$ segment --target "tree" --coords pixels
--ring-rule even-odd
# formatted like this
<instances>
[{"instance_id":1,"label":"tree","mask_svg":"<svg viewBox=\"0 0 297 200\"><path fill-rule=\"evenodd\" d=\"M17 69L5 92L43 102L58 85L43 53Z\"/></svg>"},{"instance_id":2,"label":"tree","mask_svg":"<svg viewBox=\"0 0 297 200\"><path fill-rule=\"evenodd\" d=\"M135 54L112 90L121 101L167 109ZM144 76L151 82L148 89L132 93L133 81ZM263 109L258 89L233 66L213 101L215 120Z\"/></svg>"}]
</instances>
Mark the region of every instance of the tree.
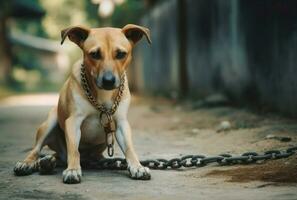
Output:
<instances>
[{"instance_id":1,"label":"tree","mask_svg":"<svg viewBox=\"0 0 297 200\"><path fill-rule=\"evenodd\" d=\"M11 47L9 35L9 28L10 26L9 19L14 18L18 19L19 18L27 19L29 20L41 18L45 14L44 10L40 7L38 2L35 0L13 0L9 1L0 1L0 58L1 62L0 67L0 83L9 83L11 79L12 63Z\"/></svg>"}]
</instances>

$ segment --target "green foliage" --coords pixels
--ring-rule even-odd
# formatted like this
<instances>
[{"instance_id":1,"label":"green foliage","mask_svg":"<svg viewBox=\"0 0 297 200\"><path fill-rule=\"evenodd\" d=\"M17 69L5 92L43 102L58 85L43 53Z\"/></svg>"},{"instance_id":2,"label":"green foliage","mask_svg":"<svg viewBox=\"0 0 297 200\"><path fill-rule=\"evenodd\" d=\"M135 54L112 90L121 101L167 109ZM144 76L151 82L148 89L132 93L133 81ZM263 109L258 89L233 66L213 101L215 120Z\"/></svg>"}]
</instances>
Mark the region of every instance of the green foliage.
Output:
<instances>
[{"instance_id":1,"label":"green foliage","mask_svg":"<svg viewBox=\"0 0 297 200\"><path fill-rule=\"evenodd\" d=\"M14 29L15 29L19 32L24 32L28 34L37 36L47 38L48 36L47 32L45 30L41 25L42 21L42 19L37 19L33 21L29 21L25 19L20 19L16 21Z\"/></svg>"},{"instance_id":2,"label":"green foliage","mask_svg":"<svg viewBox=\"0 0 297 200\"><path fill-rule=\"evenodd\" d=\"M42 26L43 28L51 38L60 39L60 31L65 28L72 25L79 25L77 24L88 26L92 26L96 25L96 19L93 19L94 15L94 9L96 9L96 5L91 4L91 2L87 0L40 0L41 4L46 11L46 15L42 21Z\"/></svg>"},{"instance_id":3,"label":"green foliage","mask_svg":"<svg viewBox=\"0 0 297 200\"><path fill-rule=\"evenodd\" d=\"M144 5L143 1L135 0L126 0L122 5L118 6L116 6L115 10L111 18L112 27L113 26L120 27L122 27L127 24L130 23L138 24L139 22L140 17L143 15L144 11Z\"/></svg>"},{"instance_id":4,"label":"green foliage","mask_svg":"<svg viewBox=\"0 0 297 200\"><path fill-rule=\"evenodd\" d=\"M72 25L83 25L91 27L99 27L105 25L112 26L121 27L128 23L133 23L137 24L144 11L144 5L143 1L137 0L127 0L121 5L115 6L115 10L112 16L108 19L103 19L98 16L98 5L91 2L91 0L31 0L31 5L34 1L36 5L41 6L45 10L46 14L42 19L31 20L25 19L16 19L14 23L15 26L13 28L19 31L25 32L36 36L53 38L54 39L60 39L60 31L65 28Z\"/></svg>"},{"instance_id":5,"label":"green foliage","mask_svg":"<svg viewBox=\"0 0 297 200\"><path fill-rule=\"evenodd\" d=\"M44 15L45 11L40 5L39 0L14 0L10 2L10 14L9 14L14 20L13 26L11 28L18 31L19 32L24 32L32 35L36 35L42 37L48 37L47 33L41 25L42 19L42 12Z\"/></svg>"}]
</instances>

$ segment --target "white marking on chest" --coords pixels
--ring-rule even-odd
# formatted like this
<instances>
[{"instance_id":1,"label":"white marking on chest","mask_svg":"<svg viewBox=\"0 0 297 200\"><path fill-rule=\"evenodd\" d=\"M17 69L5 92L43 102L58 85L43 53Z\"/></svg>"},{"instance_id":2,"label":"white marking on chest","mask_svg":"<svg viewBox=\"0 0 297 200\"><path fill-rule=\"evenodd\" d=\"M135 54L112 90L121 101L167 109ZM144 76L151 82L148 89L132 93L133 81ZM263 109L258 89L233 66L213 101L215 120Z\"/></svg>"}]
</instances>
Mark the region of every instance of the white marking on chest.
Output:
<instances>
[{"instance_id":1,"label":"white marking on chest","mask_svg":"<svg viewBox=\"0 0 297 200\"><path fill-rule=\"evenodd\" d=\"M75 108L76 112L85 116L87 116L91 114L94 114L98 112L94 107L94 106L89 103L88 100L82 97L81 94L77 93L78 92L74 92L72 93L75 104Z\"/></svg>"},{"instance_id":2,"label":"white marking on chest","mask_svg":"<svg viewBox=\"0 0 297 200\"><path fill-rule=\"evenodd\" d=\"M72 93L75 104L75 109L77 114L83 116L84 118L83 122L81 126L81 141L80 145L99 144L101 144L105 142L105 133L100 123L100 118L99 120L100 113L99 111L95 109L95 107L91 104L89 102L86 98L82 97L80 93L74 92ZM112 105L112 101L108 101L103 104L109 109Z\"/></svg>"}]
</instances>

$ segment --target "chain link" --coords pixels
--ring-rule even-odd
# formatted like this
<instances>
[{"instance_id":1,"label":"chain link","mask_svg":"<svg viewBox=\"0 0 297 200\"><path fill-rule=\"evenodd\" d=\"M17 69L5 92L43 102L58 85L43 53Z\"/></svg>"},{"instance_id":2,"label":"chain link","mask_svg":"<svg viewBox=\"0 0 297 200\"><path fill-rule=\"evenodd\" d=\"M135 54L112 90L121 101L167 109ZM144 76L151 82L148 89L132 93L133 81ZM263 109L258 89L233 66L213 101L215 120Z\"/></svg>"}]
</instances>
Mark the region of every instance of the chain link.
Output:
<instances>
[{"instance_id":1,"label":"chain link","mask_svg":"<svg viewBox=\"0 0 297 200\"><path fill-rule=\"evenodd\" d=\"M187 155L182 157L169 159L149 159L141 161L140 162L143 166L148 167L151 169L163 170L168 169L174 169L200 167L206 166L212 164L226 165L245 164L249 164L271 159L278 159L285 158L289 157L293 155L297 152L297 146L293 146L284 150L273 150L267 151L261 154L254 152L246 152L239 156L233 156L230 154L221 154L217 156L191 155ZM95 161L85 161L81 163L83 168L92 169L107 169L122 170L127 169L127 161L123 158L105 158Z\"/></svg>"}]
</instances>

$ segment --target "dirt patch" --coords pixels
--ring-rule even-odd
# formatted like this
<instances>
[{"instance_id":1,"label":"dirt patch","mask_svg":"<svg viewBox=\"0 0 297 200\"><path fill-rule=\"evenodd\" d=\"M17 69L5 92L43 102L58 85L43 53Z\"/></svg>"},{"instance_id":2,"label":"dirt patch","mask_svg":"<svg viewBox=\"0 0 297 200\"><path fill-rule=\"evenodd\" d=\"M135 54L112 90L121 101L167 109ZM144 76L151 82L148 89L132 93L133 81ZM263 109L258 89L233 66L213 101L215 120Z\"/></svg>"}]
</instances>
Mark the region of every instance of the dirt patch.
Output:
<instances>
[{"instance_id":1,"label":"dirt patch","mask_svg":"<svg viewBox=\"0 0 297 200\"><path fill-rule=\"evenodd\" d=\"M40 190L36 190L28 191L24 190L26 191L20 191L17 193L12 194L10 197L13 199L46 199L69 200L82 200L87 199L82 196L83 195L70 193L62 194L57 194L57 193Z\"/></svg>"},{"instance_id":2,"label":"dirt patch","mask_svg":"<svg viewBox=\"0 0 297 200\"><path fill-rule=\"evenodd\" d=\"M205 177L210 176L216 177L220 176L227 177L226 181L231 182L239 182L262 181L266 182L285 183L297 183L297 157L295 154L293 157L286 159L274 160L268 161L265 163L260 165L240 166L241 167L225 170L214 170L206 174Z\"/></svg>"}]
</instances>

